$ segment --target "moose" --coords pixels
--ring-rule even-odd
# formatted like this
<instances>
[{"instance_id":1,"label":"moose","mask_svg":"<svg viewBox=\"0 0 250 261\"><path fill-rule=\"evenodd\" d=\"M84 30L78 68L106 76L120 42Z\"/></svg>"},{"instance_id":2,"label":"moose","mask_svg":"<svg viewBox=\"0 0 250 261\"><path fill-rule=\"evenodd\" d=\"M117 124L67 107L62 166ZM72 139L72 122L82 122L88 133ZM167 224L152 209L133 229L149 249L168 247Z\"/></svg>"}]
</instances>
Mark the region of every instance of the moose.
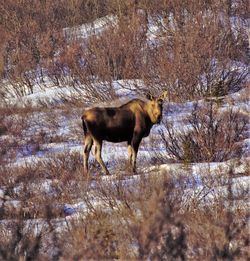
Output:
<instances>
[{"instance_id":1,"label":"moose","mask_svg":"<svg viewBox=\"0 0 250 261\"><path fill-rule=\"evenodd\" d=\"M138 150L141 140L149 135L151 129L154 124L160 123L162 116L163 102L167 95L167 93L165 92L157 98L153 97L151 94L147 94L145 101L140 99L134 99L118 107L108 107L104 108L96 107L84 110L81 118L84 132L84 148L83 153L84 169L84 173L88 175L89 170L88 167L88 159L93 143L94 145L94 154L95 158L102 168L105 174L109 175L109 172L103 161L101 154L102 146L103 141L114 142L112 143L127 142L128 146L128 153L129 167L134 173L136 170L136 159Z\"/></svg>"}]
</instances>

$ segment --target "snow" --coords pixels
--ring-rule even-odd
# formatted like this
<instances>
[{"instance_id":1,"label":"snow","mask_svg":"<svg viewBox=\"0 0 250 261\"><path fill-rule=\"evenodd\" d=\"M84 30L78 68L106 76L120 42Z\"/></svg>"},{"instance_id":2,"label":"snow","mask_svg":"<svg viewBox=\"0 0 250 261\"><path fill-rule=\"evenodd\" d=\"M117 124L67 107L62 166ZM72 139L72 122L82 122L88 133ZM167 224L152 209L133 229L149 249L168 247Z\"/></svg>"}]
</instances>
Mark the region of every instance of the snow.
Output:
<instances>
[{"instance_id":1,"label":"snow","mask_svg":"<svg viewBox=\"0 0 250 261\"><path fill-rule=\"evenodd\" d=\"M139 172L145 174L120 177L116 175L106 176L100 176L101 183L109 186L112 188L119 184L135 191L142 178L158 178L166 175L174 179L178 188L178 180L180 173L184 176L187 184L183 197L183 205L188 204L195 198L199 197L203 204L212 204L220 197L226 197L228 192L228 184L209 187L205 184L207 178L217 177L219 173L228 173L231 167L233 167L234 176L232 186L232 192L236 195L238 191L244 190L249 191L250 180L250 176L240 176L247 171L250 161L250 157L244 157L238 161L232 160L226 162L196 163L187 165L178 163L169 163L147 167L143 167L143 159L150 159L152 150L149 137L139 149L138 158ZM98 187L96 181L91 181L89 185L89 193L86 200L79 198L73 203L65 203L59 206L55 204L55 208L60 208L67 217L54 219L50 222L59 230L62 230L68 226L71 220L75 220L85 217L89 210L88 202L95 208L100 208L107 211L109 206L94 193ZM37 84L34 88L33 93L20 97L16 97L14 93L10 93L6 99L6 103L20 105L28 103L35 106L41 102L52 104L63 103L62 96L70 96L79 95L78 91L74 89L69 85L60 88L54 85L47 78L46 87L42 88ZM22 167L30 165L34 165L40 162L53 160L53 157L62 153L82 153L82 146L81 141L77 142L67 141L69 142L54 142L41 144L40 151L33 155L27 150L24 157L22 154L18 155L15 161L9 162L5 167ZM181 131L188 131L191 127L185 121L192 111L196 102L192 101L182 103L169 102L164 108L164 120L172 124L175 130ZM72 28L65 28L64 33L67 39L83 39L101 32L110 26L117 26L117 17L113 16L109 16L97 20L92 23ZM250 111L250 105L249 100L241 97L247 97L247 90L242 90L238 92L230 94L224 98L224 102L220 109L222 111L232 109L249 115ZM145 86L144 82L138 78L133 80L121 80L112 82L112 87L115 91L117 97L124 97L129 99L138 95L135 91ZM127 147L126 143L115 145L105 142L102 153L104 161L110 163L109 168L115 169L120 166L111 163L114 161L121 162L121 159L127 159ZM28 188L33 191L37 189L39 193L53 194L58 192L53 188L57 181L43 178L35 183L30 183ZM18 209L22 208L22 202L14 199L3 200L5 196L5 189L0 185L0 203L11 209ZM27 231L31 226L35 227L34 233L37 234L46 226L46 220L42 219L25 220ZM78 119L65 118L58 131L59 135L66 135L71 131L65 127L70 126L77 127L76 123ZM153 41L159 32L159 28L154 21L150 21L148 34L148 38ZM249 154L250 142L250 124L248 124L247 138L244 141L244 145L245 155ZM237 71L242 70L246 70L246 66L239 63L232 63L232 69ZM20 183L12 190L17 194L23 190L25 184ZM161 125L153 128L150 135L157 138L158 132L162 127ZM13 222L10 220L0 220L0 226ZM164 154L164 150L159 141L158 151ZM174 28L174 19L170 16L171 27ZM237 20L232 19L233 26L236 28ZM205 101L201 100L197 102L200 107ZM30 131L31 135L35 131L31 125ZM108 84L97 82L96 86ZM94 161L92 153L89 160ZM225 182L228 181L228 177L224 176ZM244 203L249 207L249 200ZM38 116L43 119L43 113ZM195 184L190 180L195 179ZM166 152L164 157L168 158Z\"/></svg>"},{"instance_id":2,"label":"snow","mask_svg":"<svg viewBox=\"0 0 250 261\"><path fill-rule=\"evenodd\" d=\"M230 16L230 21L232 30L235 36L238 37L239 33L243 30L249 30L250 21L249 17L248 19L242 19L241 17L237 16L232 16L231 18Z\"/></svg>"},{"instance_id":3,"label":"snow","mask_svg":"<svg viewBox=\"0 0 250 261\"><path fill-rule=\"evenodd\" d=\"M32 106L36 106L40 103L51 104L55 104L62 103L63 101L62 96L66 97L68 96L80 94L75 90L69 86L62 87L52 86L41 89L39 85L35 85L34 88L33 93L20 97L16 98L16 97L13 98L9 97L14 95L15 94L8 95L10 96L6 98L6 103L10 105L17 105L21 106L27 104L28 104ZM11 86L9 89L12 90Z\"/></svg>"},{"instance_id":4,"label":"snow","mask_svg":"<svg viewBox=\"0 0 250 261\"><path fill-rule=\"evenodd\" d=\"M36 84L33 88L33 92L23 96L17 96L15 92L12 92L13 88L10 84L6 83L6 89L10 90L5 99L5 103L9 105L13 105L21 107L25 105L38 106L41 104L56 105L64 103L65 98L79 98L79 92L83 95L85 90L89 88L82 85L75 88L69 85L64 85L63 87L59 87L52 84L48 77L45 81L43 89L40 84ZM113 81L110 87L114 90L116 96L123 99L134 98L136 94L136 90L139 88L145 87L143 82L140 80L116 80L118 81ZM105 88L111 84L107 82L94 82L96 89L101 89ZM100 104L97 105L100 106Z\"/></svg>"},{"instance_id":5,"label":"snow","mask_svg":"<svg viewBox=\"0 0 250 261\"><path fill-rule=\"evenodd\" d=\"M92 35L96 35L102 32L111 26L113 27L116 26L116 25L118 21L117 17L113 15L108 15L108 16L101 18L96 19L96 20L91 23L83 24L84 25L74 27L66 28L63 31L66 38L67 39L80 39L87 38Z\"/></svg>"},{"instance_id":6,"label":"snow","mask_svg":"<svg viewBox=\"0 0 250 261\"><path fill-rule=\"evenodd\" d=\"M51 156L65 152L73 153L74 152L82 153L82 145L80 140L77 142L69 142L45 143L40 145L40 151L33 155L29 155L28 150L25 157L20 155L15 162L9 163L17 166L34 164L40 161L49 160ZM163 120L173 125L173 127L177 132L181 132L190 130L191 126L185 121L191 114L196 102L201 107L205 100L201 100L197 102L191 101L183 103L178 103L170 102L164 105L164 115ZM232 108L236 111L244 112L247 115L250 111L250 105L249 101L242 101L242 97L246 95L246 90L242 90L242 91L229 95L224 99L225 103L220 107L220 111L224 111ZM127 157L127 150L126 143L122 143L117 146L107 142L105 142L103 148L103 158L106 163L115 158L119 160ZM69 87L59 88L54 87L45 91L40 90L36 90L34 94L28 95L24 97L24 101L28 99L32 102L36 103L39 99L44 99L44 101L52 99L57 96L57 93L70 92ZM120 81L114 81L113 86L121 95L127 99L136 95L131 92L135 86L143 86L143 82L138 80L132 81L133 80L126 81L122 80ZM58 128L58 135L66 135L71 132L69 126L76 127L77 118L74 117L70 118L63 118L59 121L64 124ZM148 145L150 138L146 138L144 140L147 147L141 146L138 155L139 163L141 159L150 157L149 145ZM244 146L245 154L247 154L249 150L249 135L250 125L248 125L248 136L244 141ZM161 125L152 127L151 135L157 136L160 129L164 130ZM159 142L159 152L164 152L164 147ZM38 118L42 119L45 113L40 113ZM30 129L30 135L34 131L32 125ZM230 105L226 101L234 101ZM91 155L90 160L93 160L93 155ZM121 103L122 100L118 102ZM165 154L166 157L169 156Z\"/></svg>"}]
</instances>

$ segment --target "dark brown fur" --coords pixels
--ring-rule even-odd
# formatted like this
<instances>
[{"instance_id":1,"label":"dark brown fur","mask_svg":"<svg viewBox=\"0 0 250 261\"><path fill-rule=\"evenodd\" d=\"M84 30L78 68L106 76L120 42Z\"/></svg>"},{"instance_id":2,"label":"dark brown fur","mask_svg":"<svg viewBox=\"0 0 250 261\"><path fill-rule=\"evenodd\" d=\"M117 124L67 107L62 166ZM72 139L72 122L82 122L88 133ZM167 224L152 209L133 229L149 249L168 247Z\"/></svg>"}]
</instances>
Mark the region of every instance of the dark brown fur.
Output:
<instances>
[{"instance_id":1,"label":"dark brown fur","mask_svg":"<svg viewBox=\"0 0 250 261\"><path fill-rule=\"evenodd\" d=\"M95 147L94 154L96 159L102 167L103 171L107 174L109 173L101 157L102 142L105 140L114 143L127 141L128 145L129 163L133 171L135 171L136 163L136 158L139 146L142 138L148 136L153 125L160 122L162 115L162 104L163 100L161 97L156 99L150 96L148 101L144 101L137 99L135 99L119 107L100 108L96 107L91 109L85 110L82 116L82 122L85 136L84 143L84 171L88 174L88 157L93 144L94 143Z\"/></svg>"}]
</instances>

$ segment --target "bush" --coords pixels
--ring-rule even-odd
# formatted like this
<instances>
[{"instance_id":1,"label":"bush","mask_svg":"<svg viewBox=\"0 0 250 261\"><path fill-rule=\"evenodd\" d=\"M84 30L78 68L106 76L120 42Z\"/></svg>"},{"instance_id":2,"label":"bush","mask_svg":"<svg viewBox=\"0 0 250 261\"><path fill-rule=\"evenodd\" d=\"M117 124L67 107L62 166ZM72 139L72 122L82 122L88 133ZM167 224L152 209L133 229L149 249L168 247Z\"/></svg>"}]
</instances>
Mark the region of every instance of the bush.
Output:
<instances>
[{"instance_id":1,"label":"bush","mask_svg":"<svg viewBox=\"0 0 250 261\"><path fill-rule=\"evenodd\" d=\"M163 141L166 150L170 155L174 159L188 163L193 162L221 162L236 157L240 157L242 150L242 145L241 141L243 140L245 131L246 130L247 120L246 116L232 109L224 111L219 110L218 104L213 101L205 104L205 106L199 107L197 103L195 105L191 115L187 119L187 121L190 125L190 129L184 131L180 133L175 130L171 124L165 123L166 133L164 131L160 131L160 135Z\"/></svg>"},{"instance_id":2,"label":"bush","mask_svg":"<svg viewBox=\"0 0 250 261\"><path fill-rule=\"evenodd\" d=\"M246 31L246 19L248 7L244 1L238 1L236 5L232 1L220 2L213 0L208 3L202 0L189 2L153 1L103 1L89 1L75 0L70 2L64 1L50 1L34 3L29 3L27 6L12 0L0 4L0 9L3 14L0 20L0 30L2 37L0 41L0 77L8 80L10 84L7 89L12 87L16 95L24 95L28 93L32 93L35 85L39 84L43 85L48 76L57 85L65 84L66 79L70 86L88 84L94 80L103 81L110 81L120 79L142 79L146 86L142 91L160 92L167 88L173 99L183 100L213 95L220 96L239 89L246 85L247 67L248 37ZM81 32L78 26L71 29L77 33L68 34L62 29L80 25L106 15L113 15L114 23L109 23L109 27L88 38L79 36ZM98 88L87 88L83 91L93 91L100 96L112 96L113 88L107 89L98 94ZM5 86L1 84L0 88L6 90Z\"/></svg>"}]
</instances>

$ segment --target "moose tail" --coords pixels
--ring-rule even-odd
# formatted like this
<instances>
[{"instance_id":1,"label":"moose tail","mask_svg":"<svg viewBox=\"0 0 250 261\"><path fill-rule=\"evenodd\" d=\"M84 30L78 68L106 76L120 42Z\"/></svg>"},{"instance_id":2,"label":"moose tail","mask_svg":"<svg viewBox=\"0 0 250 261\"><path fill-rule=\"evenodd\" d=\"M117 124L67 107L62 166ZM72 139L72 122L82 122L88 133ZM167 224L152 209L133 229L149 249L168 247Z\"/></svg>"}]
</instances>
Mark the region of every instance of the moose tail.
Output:
<instances>
[{"instance_id":1,"label":"moose tail","mask_svg":"<svg viewBox=\"0 0 250 261\"><path fill-rule=\"evenodd\" d=\"M87 127L85 122L84 115L80 118L82 119L82 124L85 137L87 133Z\"/></svg>"}]
</instances>

